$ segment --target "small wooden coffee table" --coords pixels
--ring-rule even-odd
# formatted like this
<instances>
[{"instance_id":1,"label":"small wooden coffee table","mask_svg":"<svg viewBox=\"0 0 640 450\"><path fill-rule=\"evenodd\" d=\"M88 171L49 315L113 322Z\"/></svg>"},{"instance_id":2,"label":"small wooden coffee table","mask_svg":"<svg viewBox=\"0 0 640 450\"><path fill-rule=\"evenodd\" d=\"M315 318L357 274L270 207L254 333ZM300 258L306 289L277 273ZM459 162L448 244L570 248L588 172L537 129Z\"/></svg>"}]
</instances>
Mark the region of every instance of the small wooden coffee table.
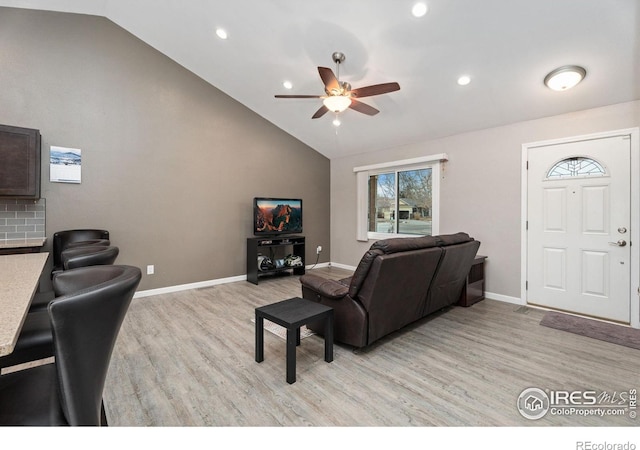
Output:
<instances>
[{"instance_id":1,"label":"small wooden coffee table","mask_svg":"<svg viewBox=\"0 0 640 450\"><path fill-rule=\"evenodd\" d=\"M325 354L325 362L333 362L333 309L312 301L297 297L254 309L255 311L255 361L259 363L264 360L264 318L286 328L287 343L286 350L286 380L290 385L296 381L296 346L300 345L300 327L314 321L325 320L324 334Z\"/></svg>"}]
</instances>

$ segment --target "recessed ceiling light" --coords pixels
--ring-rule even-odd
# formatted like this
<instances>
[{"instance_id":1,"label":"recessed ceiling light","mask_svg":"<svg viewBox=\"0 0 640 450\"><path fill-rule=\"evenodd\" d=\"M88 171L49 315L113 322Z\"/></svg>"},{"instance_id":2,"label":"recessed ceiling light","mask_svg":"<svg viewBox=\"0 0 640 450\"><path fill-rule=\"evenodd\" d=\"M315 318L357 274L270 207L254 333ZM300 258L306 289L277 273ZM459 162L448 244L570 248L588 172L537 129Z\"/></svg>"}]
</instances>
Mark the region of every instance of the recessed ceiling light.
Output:
<instances>
[{"instance_id":1,"label":"recessed ceiling light","mask_svg":"<svg viewBox=\"0 0 640 450\"><path fill-rule=\"evenodd\" d=\"M413 5L412 10L412 15L415 17L421 17L425 15L427 13L428 9L427 5L424 3L420 2Z\"/></svg>"},{"instance_id":2,"label":"recessed ceiling light","mask_svg":"<svg viewBox=\"0 0 640 450\"><path fill-rule=\"evenodd\" d=\"M286 89L292 89L293 86L291 82L287 80L286 79L283 83L283 87Z\"/></svg>"},{"instance_id":3,"label":"recessed ceiling light","mask_svg":"<svg viewBox=\"0 0 640 450\"><path fill-rule=\"evenodd\" d=\"M458 77L457 83L462 86L465 86L469 84L471 80L471 79L469 76L465 75Z\"/></svg>"},{"instance_id":4,"label":"recessed ceiling light","mask_svg":"<svg viewBox=\"0 0 640 450\"><path fill-rule=\"evenodd\" d=\"M544 84L551 89L557 91L563 91L572 88L582 81L586 75L586 70L582 67L571 65L563 66L554 70L547 75L544 80Z\"/></svg>"},{"instance_id":5,"label":"recessed ceiling light","mask_svg":"<svg viewBox=\"0 0 640 450\"><path fill-rule=\"evenodd\" d=\"M217 28L216 30L216 34L219 38L224 40L228 38L228 34L227 33L224 29L220 28Z\"/></svg>"}]
</instances>

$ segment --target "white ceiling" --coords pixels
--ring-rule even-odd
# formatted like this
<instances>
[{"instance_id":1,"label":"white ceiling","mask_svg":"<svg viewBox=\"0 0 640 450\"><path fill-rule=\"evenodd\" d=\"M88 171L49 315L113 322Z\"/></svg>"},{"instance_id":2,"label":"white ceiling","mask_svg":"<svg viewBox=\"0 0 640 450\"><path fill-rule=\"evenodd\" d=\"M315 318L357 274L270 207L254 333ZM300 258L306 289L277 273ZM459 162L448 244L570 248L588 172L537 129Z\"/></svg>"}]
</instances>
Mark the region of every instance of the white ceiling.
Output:
<instances>
[{"instance_id":1,"label":"white ceiling","mask_svg":"<svg viewBox=\"0 0 640 450\"><path fill-rule=\"evenodd\" d=\"M409 12L415 0L216 0L0 0L0 6L43 9L105 16L293 136L330 158L378 150L505 124L640 99L640 0L427 0L429 14L417 20ZM370 117L348 109L342 116L342 126L334 128L331 113L314 120L310 118L321 105L320 99L274 99L274 94L324 94L316 66L335 67L330 55L335 51L346 53L346 60L340 67L340 78L355 87L397 81L402 90L361 100L382 111ZM579 64L587 70L587 78L573 90L557 93L543 86L543 79L549 71L567 64ZM467 87L457 86L456 79L466 73L473 79ZM230 37L224 41L215 36L216 27L225 27ZM281 84L286 78L295 84L289 92Z\"/></svg>"}]
</instances>

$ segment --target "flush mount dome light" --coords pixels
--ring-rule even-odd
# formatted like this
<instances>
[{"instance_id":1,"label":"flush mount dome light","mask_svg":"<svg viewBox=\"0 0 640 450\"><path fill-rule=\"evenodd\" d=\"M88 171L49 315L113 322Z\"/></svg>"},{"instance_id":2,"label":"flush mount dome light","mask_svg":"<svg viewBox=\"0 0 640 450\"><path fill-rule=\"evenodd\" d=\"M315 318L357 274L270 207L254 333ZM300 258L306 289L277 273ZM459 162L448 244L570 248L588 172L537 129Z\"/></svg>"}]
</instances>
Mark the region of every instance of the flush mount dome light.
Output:
<instances>
[{"instance_id":1,"label":"flush mount dome light","mask_svg":"<svg viewBox=\"0 0 640 450\"><path fill-rule=\"evenodd\" d=\"M582 81L586 75L586 70L581 67L573 65L567 65L554 70L547 75L544 80L544 84L551 89L557 91L563 91L572 88Z\"/></svg>"},{"instance_id":2,"label":"flush mount dome light","mask_svg":"<svg viewBox=\"0 0 640 450\"><path fill-rule=\"evenodd\" d=\"M323 103L326 108L333 112L339 113L345 110L350 106L351 102L351 98L347 96L337 95L333 95L323 99Z\"/></svg>"}]
</instances>

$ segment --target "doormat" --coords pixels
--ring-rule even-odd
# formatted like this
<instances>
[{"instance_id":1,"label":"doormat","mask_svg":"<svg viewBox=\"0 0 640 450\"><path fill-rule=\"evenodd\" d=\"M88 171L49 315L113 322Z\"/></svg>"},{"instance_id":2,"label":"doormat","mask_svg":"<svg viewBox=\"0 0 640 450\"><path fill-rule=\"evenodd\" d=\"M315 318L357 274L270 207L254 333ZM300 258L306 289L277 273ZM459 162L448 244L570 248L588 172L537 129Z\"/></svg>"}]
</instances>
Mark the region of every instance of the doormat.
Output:
<instances>
[{"instance_id":1,"label":"doormat","mask_svg":"<svg viewBox=\"0 0 640 450\"><path fill-rule=\"evenodd\" d=\"M286 340L286 328L285 328L266 319L263 321L264 325L264 330L268 331L282 339ZM301 340L305 338L315 334L316 333L306 327L306 325L300 326L300 338ZM255 317L250 321L255 324Z\"/></svg>"},{"instance_id":2,"label":"doormat","mask_svg":"<svg viewBox=\"0 0 640 450\"><path fill-rule=\"evenodd\" d=\"M550 311L545 314L540 323L540 325L596 339L632 348L640 350L640 329L635 329L620 325L575 316L558 312Z\"/></svg>"}]
</instances>

